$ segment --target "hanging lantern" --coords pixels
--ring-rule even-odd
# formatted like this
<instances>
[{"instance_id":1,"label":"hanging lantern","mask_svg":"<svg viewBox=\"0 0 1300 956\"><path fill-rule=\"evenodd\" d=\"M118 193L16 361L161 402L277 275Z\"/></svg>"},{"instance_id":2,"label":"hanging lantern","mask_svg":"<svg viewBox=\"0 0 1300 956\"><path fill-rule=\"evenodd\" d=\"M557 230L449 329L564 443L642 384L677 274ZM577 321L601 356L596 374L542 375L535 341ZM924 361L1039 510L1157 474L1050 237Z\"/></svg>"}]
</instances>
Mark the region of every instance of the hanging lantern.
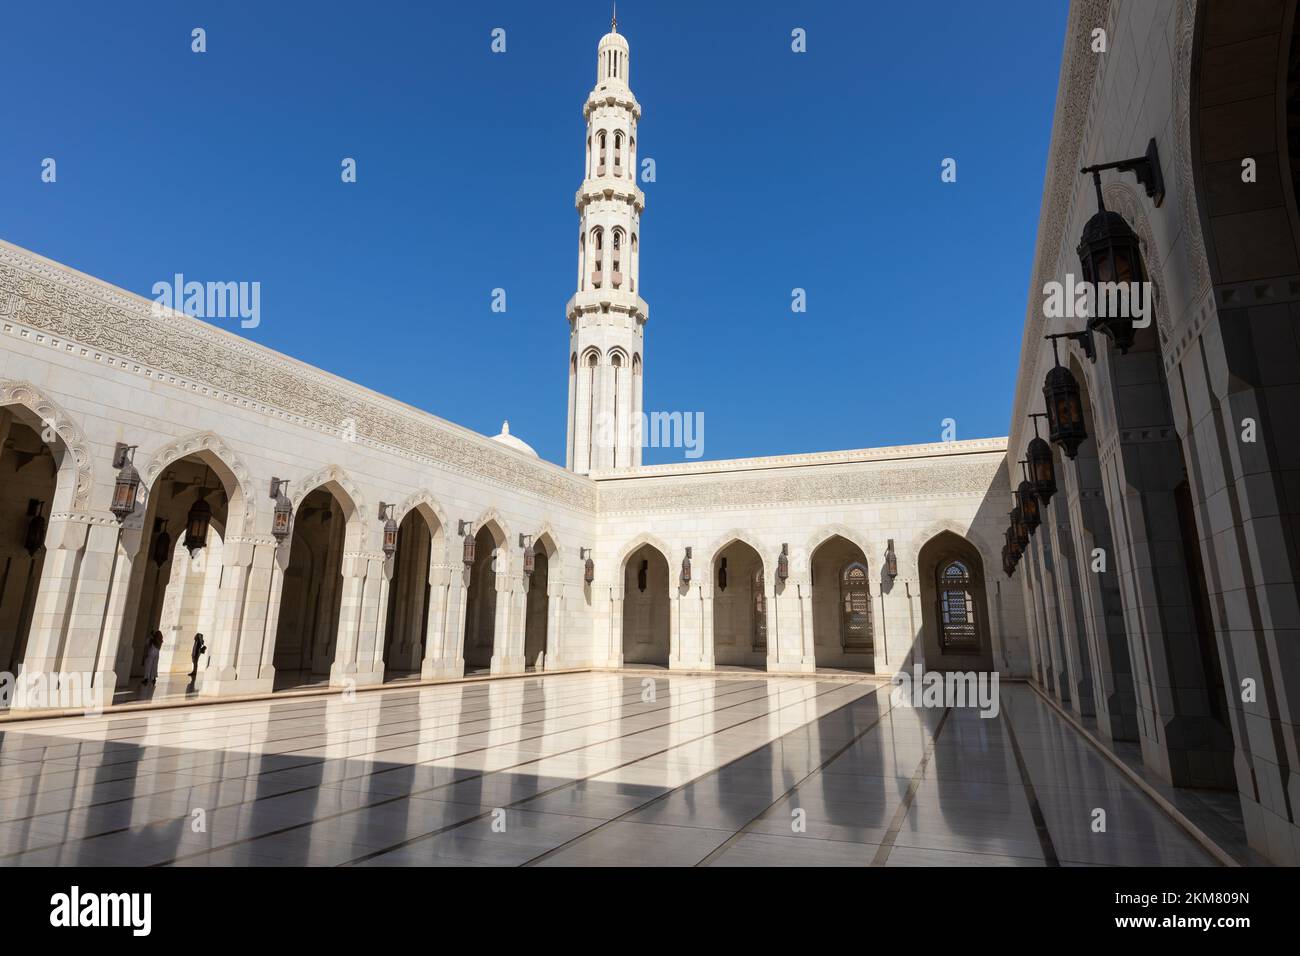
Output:
<instances>
[{"instance_id":1,"label":"hanging lantern","mask_svg":"<svg viewBox=\"0 0 1300 956\"><path fill-rule=\"evenodd\" d=\"M1057 488L1052 452L1048 443L1037 435L1037 418L1044 417L1041 412L1030 415L1034 421L1036 436L1029 442L1026 451L1030 479L1033 485L1035 493L1043 505L1048 505Z\"/></svg>"},{"instance_id":2,"label":"hanging lantern","mask_svg":"<svg viewBox=\"0 0 1300 956\"><path fill-rule=\"evenodd\" d=\"M393 516L394 504L381 501L379 505L379 518L384 521L382 547L386 560L391 560L397 550L398 538L398 526Z\"/></svg>"},{"instance_id":3,"label":"hanging lantern","mask_svg":"<svg viewBox=\"0 0 1300 956\"><path fill-rule=\"evenodd\" d=\"M589 585L594 581L594 562L591 556L591 549L580 549L580 557L585 558L584 569L584 582Z\"/></svg>"},{"instance_id":4,"label":"hanging lantern","mask_svg":"<svg viewBox=\"0 0 1300 956\"><path fill-rule=\"evenodd\" d=\"M155 523L155 535L152 548L151 557L155 564L160 567L172 557L172 540L170 535L166 530L167 520L158 518Z\"/></svg>"},{"instance_id":5,"label":"hanging lantern","mask_svg":"<svg viewBox=\"0 0 1300 956\"><path fill-rule=\"evenodd\" d=\"M278 544L282 544L291 532L293 512L293 506L284 491L289 481L276 478L271 479L270 496L275 502L273 513L272 533Z\"/></svg>"},{"instance_id":6,"label":"hanging lantern","mask_svg":"<svg viewBox=\"0 0 1300 956\"><path fill-rule=\"evenodd\" d=\"M530 535L520 534L520 544L523 549L523 573L527 576L531 576L535 570L535 551L533 543L533 537Z\"/></svg>"},{"instance_id":7,"label":"hanging lantern","mask_svg":"<svg viewBox=\"0 0 1300 956\"><path fill-rule=\"evenodd\" d=\"M137 446L129 446L117 442L112 466L118 470L110 509L120 522L134 512L141 479L133 464L133 455Z\"/></svg>"},{"instance_id":8,"label":"hanging lantern","mask_svg":"<svg viewBox=\"0 0 1300 956\"><path fill-rule=\"evenodd\" d=\"M462 563L467 567L472 567L475 560L475 539L473 533L473 527L472 523L461 520L459 524L459 532L464 539Z\"/></svg>"},{"instance_id":9,"label":"hanging lantern","mask_svg":"<svg viewBox=\"0 0 1300 956\"><path fill-rule=\"evenodd\" d=\"M898 572L897 567L897 557L894 548L894 539L888 539L887 548L885 555L885 572L889 578L893 579L897 577Z\"/></svg>"},{"instance_id":10,"label":"hanging lantern","mask_svg":"<svg viewBox=\"0 0 1300 956\"><path fill-rule=\"evenodd\" d=\"M1017 489L1022 516L1028 535L1033 535L1041 523L1041 516L1039 502L1033 490L1032 484L1027 480L1022 480Z\"/></svg>"},{"instance_id":11,"label":"hanging lantern","mask_svg":"<svg viewBox=\"0 0 1300 956\"><path fill-rule=\"evenodd\" d=\"M1023 553L1023 550L1015 539L1012 529L1009 526L1004 533L1008 549L1014 559L1018 560Z\"/></svg>"},{"instance_id":12,"label":"hanging lantern","mask_svg":"<svg viewBox=\"0 0 1300 956\"><path fill-rule=\"evenodd\" d=\"M1091 326L1109 338L1113 346L1125 354L1133 343L1135 336L1133 321L1134 303L1128 298L1128 289L1144 290L1146 278L1137 235L1120 214L1104 209L1099 190L1098 197L1100 209L1086 224L1077 250L1080 260L1083 279L1095 290L1094 311L1098 313L1090 321ZM1107 298L1098 286L1103 283L1118 283L1123 285L1123 294L1115 297L1116 302L1127 303L1127 314L1116 315L1100 314L1109 311L1104 304Z\"/></svg>"},{"instance_id":13,"label":"hanging lantern","mask_svg":"<svg viewBox=\"0 0 1300 956\"><path fill-rule=\"evenodd\" d=\"M725 592L727 585L727 558L722 556L720 563L718 574L718 584L719 590Z\"/></svg>"},{"instance_id":14,"label":"hanging lantern","mask_svg":"<svg viewBox=\"0 0 1300 956\"><path fill-rule=\"evenodd\" d=\"M1025 525L1021 508L1017 505L1010 514L1011 518L1011 528L1014 540L1022 552L1027 548L1029 541L1029 535Z\"/></svg>"},{"instance_id":15,"label":"hanging lantern","mask_svg":"<svg viewBox=\"0 0 1300 956\"><path fill-rule=\"evenodd\" d=\"M184 543L189 552L192 559L205 545L212 514L212 510L206 501L204 497L200 497L191 508L187 516L186 533Z\"/></svg>"},{"instance_id":16,"label":"hanging lantern","mask_svg":"<svg viewBox=\"0 0 1300 956\"><path fill-rule=\"evenodd\" d=\"M781 549L778 559L776 573L777 579L782 582L785 582L789 576L788 544L783 543Z\"/></svg>"},{"instance_id":17,"label":"hanging lantern","mask_svg":"<svg viewBox=\"0 0 1300 956\"><path fill-rule=\"evenodd\" d=\"M688 546L685 550L685 555L682 562L681 571L681 579L683 584L689 585L691 580L691 562L692 548Z\"/></svg>"},{"instance_id":18,"label":"hanging lantern","mask_svg":"<svg viewBox=\"0 0 1300 956\"><path fill-rule=\"evenodd\" d=\"M42 513L44 502L37 499L30 499L28 510L29 520L24 537L24 548L30 556L34 557L44 544L46 529L46 523Z\"/></svg>"},{"instance_id":19,"label":"hanging lantern","mask_svg":"<svg viewBox=\"0 0 1300 956\"><path fill-rule=\"evenodd\" d=\"M1081 392L1078 384L1070 370L1060 365L1055 336L1049 336L1053 343L1055 367L1047 373L1043 388L1050 440L1061 447L1066 456L1072 460L1076 457L1078 448L1087 437L1083 419Z\"/></svg>"},{"instance_id":20,"label":"hanging lantern","mask_svg":"<svg viewBox=\"0 0 1300 956\"><path fill-rule=\"evenodd\" d=\"M1105 208L1100 173L1106 169L1133 173L1157 208L1166 196L1156 140L1151 138L1144 155L1119 161L1085 167L1081 172L1092 175L1096 193L1098 210L1085 226L1077 249L1084 280L1093 287L1096 314L1090 321L1090 327L1102 331L1121 352L1127 352L1134 340L1133 312L1135 303L1124 298L1118 301L1127 302L1127 314L1115 315L1099 314L1108 310L1101 305L1105 297L1097 285L1103 283L1121 283L1145 295L1147 279L1137 236L1122 216ZM1147 302L1148 311L1154 304Z\"/></svg>"}]
</instances>

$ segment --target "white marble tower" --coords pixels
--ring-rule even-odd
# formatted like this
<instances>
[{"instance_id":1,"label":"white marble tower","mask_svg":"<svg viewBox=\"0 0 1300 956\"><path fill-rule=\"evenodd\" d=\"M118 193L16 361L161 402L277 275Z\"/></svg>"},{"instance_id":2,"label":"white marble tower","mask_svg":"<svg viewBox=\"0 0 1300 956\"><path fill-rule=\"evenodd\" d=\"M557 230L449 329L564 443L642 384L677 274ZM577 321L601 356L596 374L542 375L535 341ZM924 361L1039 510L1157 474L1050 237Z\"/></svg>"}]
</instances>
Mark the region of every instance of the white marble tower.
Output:
<instances>
[{"instance_id":1,"label":"white marble tower","mask_svg":"<svg viewBox=\"0 0 1300 956\"><path fill-rule=\"evenodd\" d=\"M641 460L640 422L642 410L643 333L649 308L639 294L640 217L644 207L644 194L637 187L637 124L642 111L629 86L630 52L626 39L618 33L616 16L609 32L599 41L597 81L584 106L587 128L584 178L575 200L580 219L577 290L566 306L570 332L567 468L580 473L639 465Z\"/></svg>"}]
</instances>

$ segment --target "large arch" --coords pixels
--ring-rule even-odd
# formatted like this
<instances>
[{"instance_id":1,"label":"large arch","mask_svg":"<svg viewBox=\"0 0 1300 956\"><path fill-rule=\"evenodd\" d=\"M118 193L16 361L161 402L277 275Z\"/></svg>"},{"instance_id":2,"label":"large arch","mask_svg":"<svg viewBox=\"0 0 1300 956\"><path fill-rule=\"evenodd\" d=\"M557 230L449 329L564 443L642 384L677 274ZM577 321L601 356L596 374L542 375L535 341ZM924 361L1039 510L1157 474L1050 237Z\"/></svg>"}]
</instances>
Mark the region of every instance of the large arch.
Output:
<instances>
[{"instance_id":1,"label":"large arch","mask_svg":"<svg viewBox=\"0 0 1300 956\"><path fill-rule=\"evenodd\" d=\"M666 551L648 542L635 545L624 556L620 567L623 584L622 657L624 664L648 664L668 667L671 659L671 631L670 566Z\"/></svg>"},{"instance_id":2,"label":"large arch","mask_svg":"<svg viewBox=\"0 0 1300 956\"><path fill-rule=\"evenodd\" d=\"M29 418L26 423L30 426L39 425L36 430L44 442L56 451L59 473L55 499L51 503L51 511L82 510L88 508L94 481L93 463L83 431L65 410L28 381L0 379L0 409L24 408L34 421Z\"/></svg>"},{"instance_id":3,"label":"large arch","mask_svg":"<svg viewBox=\"0 0 1300 956\"><path fill-rule=\"evenodd\" d=\"M503 617L508 611L508 594L501 594L501 582L508 579L509 564L508 533L495 511L489 511L474 524L475 557L470 569L467 589L463 652L466 673L489 671L497 651L497 642L504 639Z\"/></svg>"},{"instance_id":4,"label":"large arch","mask_svg":"<svg viewBox=\"0 0 1300 956\"><path fill-rule=\"evenodd\" d=\"M75 473L70 466L71 453L58 435L52 433L29 406L16 403L0 407L0 671L14 673L20 671L25 655L46 556L45 537L49 517L61 490L66 498L70 493L69 484L75 484Z\"/></svg>"},{"instance_id":5,"label":"large arch","mask_svg":"<svg viewBox=\"0 0 1300 956\"><path fill-rule=\"evenodd\" d=\"M770 589L762 555L757 546L741 535L736 535L713 549L711 562L712 654L715 665L766 668L768 654L768 594Z\"/></svg>"},{"instance_id":6,"label":"large arch","mask_svg":"<svg viewBox=\"0 0 1300 956\"><path fill-rule=\"evenodd\" d=\"M340 470L332 466L304 480L293 498L296 505L282 590L273 656L276 689L328 682L337 653L342 614L344 552L359 550L365 532L362 519L363 507L354 496L355 486Z\"/></svg>"},{"instance_id":7,"label":"large arch","mask_svg":"<svg viewBox=\"0 0 1300 956\"><path fill-rule=\"evenodd\" d=\"M984 561L978 548L968 539L951 531L942 531L920 547L917 558L921 597L924 657L927 670L942 671L991 671L993 667L993 636L990 629Z\"/></svg>"},{"instance_id":8,"label":"large arch","mask_svg":"<svg viewBox=\"0 0 1300 956\"><path fill-rule=\"evenodd\" d=\"M153 693L154 686L145 687L147 649L152 635L160 633L163 643L158 656L156 684L187 684L195 633L202 633L210 650L216 637L216 600L222 579L225 541L244 524L249 498L246 470L225 444L209 431L161 446L140 471L145 498L135 554L130 557L121 645L117 656L118 688L126 688L132 680L141 681L141 689ZM202 511L206 510L208 530L200 548L188 548L191 523L202 524Z\"/></svg>"},{"instance_id":9,"label":"large arch","mask_svg":"<svg viewBox=\"0 0 1300 956\"><path fill-rule=\"evenodd\" d=\"M865 548L837 531L823 540L809 551L809 570L812 595L813 652L816 666L871 671L875 669L876 618L871 570Z\"/></svg>"},{"instance_id":10,"label":"large arch","mask_svg":"<svg viewBox=\"0 0 1300 956\"><path fill-rule=\"evenodd\" d=\"M435 599L432 571L434 563L445 560L445 524L440 521L432 499L409 500L403 505L401 516L393 515L398 524L397 547L387 569L389 576L387 612L385 618L384 651L385 679L403 678L419 674L428 647L430 615Z\"/></svg>"},{"instance_id":11,"label":"large arch","mask_svg":"<svg viewBox=\"0 0 1300 956\"><path fill-rule=\"evenodd\" d=\"M559 552L554 533L547 525L533 537L534 571L529 577L525 605L524 659L526 669L543 670L554 655L552 625L552 599L559 596L555 593L560 570L557 558Z\"/></svg>"}]
</instances>

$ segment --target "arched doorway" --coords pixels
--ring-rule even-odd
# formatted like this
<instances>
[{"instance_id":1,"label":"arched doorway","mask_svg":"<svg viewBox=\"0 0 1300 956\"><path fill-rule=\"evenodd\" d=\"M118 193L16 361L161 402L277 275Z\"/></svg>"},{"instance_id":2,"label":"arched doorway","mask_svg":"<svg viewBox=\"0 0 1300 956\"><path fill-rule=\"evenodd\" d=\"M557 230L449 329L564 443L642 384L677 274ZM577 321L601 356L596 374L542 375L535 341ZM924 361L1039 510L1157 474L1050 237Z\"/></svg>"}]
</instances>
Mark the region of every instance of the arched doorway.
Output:
<instances>
[{"instance_id":1,"label":"arched doorway","mask_svg":"<svg viewBox=\"0 0 1300 956\"><path fill-rule=\"evenodd\" d=\"M428 640L429 615L433 594L430 578L431 565L441 541L439 522L427 505L422 504L406 512L399 525L397 544L390 571L389 596L385 628L384 655L385 679L398 679L419 675Z\"/></svg>"},{"instance_id":2,"label":"arched doorway","mask_svg":"<svg viewBox=\"0 0 1300 956\"><path fill-rule=\"evenodd\" d=\"M534 570L528 581L525 614L525 630L524 653L526 670L543 670L549 653L550 591L551 582L550 575L551 556L557 552L554 543L548 534L542 534L534 543Z\"/></svg>"},{"instance_id":3,"label":"arched doorway","mask_svg":"<svg viewBox=\"0 0 1300 956\"><path fill-rule=\"evenodd\" d=\"M52 446L42 439L43 427L38 418L24 406L0 406L0 671L17 674L24 657L45 557L45 532L56 492L60 458L65 452L60 440L52 436Z\"/></svg>"},{"instance_id":4,"label":"arched doorway","mask_svg":"<svg viewBox=\"0 0 1300 956\"><path fill-rule=\"evenodd\" d=\"M303 497L294 515L288 564L285 571L274 649L275 690L328 682L337 644L343 587L342 560L355 507L342 490L334 491L332 484L313 489Z\"/></svg>"},{"instance_id":5,"label":"arched doorway","mask_svg":"<svg viewBox=\"0 0 1300 956\"><path fill-rule=\"evenodd\" d=\"M871 579L866 557L861 547L841 535L832 535L814 550L810 563L815 666L874 671L874 629Z\"/></svg>"},{"instance_id":6,"label":"arched doorway","mask_svg":"<svg viewBox=\"0 0 1300 956\"><path fill-rule=\"evenodd\" d=\"M497 621L501 602L508 599L497 591L498 572L505 570L497 565L504 560L505 533L494 522L488 521L475 534L475 557L471 569L467 597L464 637L464 649L465 673L489 671L491 666L497 632Z\"/></svg>"},{"instance_id":7,"label":"arched doorway","mask_svg":"<svg viewBox=\"0 0 1300 956\"><path fill-rule=\"evenodd\" d=\"M767 655L767 616L763 562L757 551L744 541L736 540L719 550L713 559L713 639L715 664L765 668Z\"/></svg>"},{"instance_id":8,"label":"arched doorway","mask_svg":"<svg viewBox=\"0 0 1300 956\"><path fill-rule=\"evenodd\" d=\"M123 644L129 639L130 654L119 654L119 688L144 679L146 672L146 649L155 630L164 635L157 668L158 688L185 686L192 667L191 656L195 633L203 633L210 653L215 639L216 605L222 574L222 553L233 499L239 489L228 466L214 453L205 449L166 464L149 486L138 552L131 565Z\"/></svg>"},{"instance_id":9,"label":"arched doorway","mask_svg":"<svg viewBox=\"0 0 1300 956\"><path fill-rule=\"evenodd\" d=\"M921 595L925 665L928 671L989 671L993 670L992 637L989 627L984 567L978 549L965 538L950 531L943 531L931 538L921 549L918 556L918 570Z\"/></svg>"},{"instance_id":10,"label":"arched doorway","mask_svg":"<svg viewBox=\"0 0 1300 956\"><path fill-rule=\"evenodd\" d=\"M647 664L668 666L671 650L669 567L666 557L652 545L644 544L627 557L623 570L624 586L622 651L624 664Z\"/></svg>"}]
</instances>

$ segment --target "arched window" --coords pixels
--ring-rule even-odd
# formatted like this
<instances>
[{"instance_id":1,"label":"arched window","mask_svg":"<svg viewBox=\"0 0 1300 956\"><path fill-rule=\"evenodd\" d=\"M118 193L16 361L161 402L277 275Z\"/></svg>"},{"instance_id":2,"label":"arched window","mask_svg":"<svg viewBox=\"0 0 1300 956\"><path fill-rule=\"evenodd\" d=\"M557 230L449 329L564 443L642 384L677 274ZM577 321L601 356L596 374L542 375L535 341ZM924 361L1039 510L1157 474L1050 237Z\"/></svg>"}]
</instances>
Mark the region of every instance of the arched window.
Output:
<instances>
[{"instance_id":1,"label":"arched window","mask_svg":"<svg viewBox=\"0 0 1300 956\"><path fill-rule=\"evenodd\" d=\"M598 133L598 152L597 175L602 177L605 173L607 134L603 130Z\"/></svg>"},{"instance_id":2,"label":"arched window","mask_svg":"<svg viewBox=\"0 0 1300 956\"><path fill-rule=\"evenodd\" d=\"M616 132L614 136L614 176L621 176L621 164L623 137L621 132Z\"/></svg>"},{"instance_id":3,"label":"arched window","mask_svg":"<svg viewBox=\"0 0 1300 956\"><path fill-rule=\"evenodd\" d=\"M592 287L598 289L602 286L603 250L603 230L599 228L593 229L591 248L594 261L592 272Z\"/></svg>"},{"instance_id":4,"label":"arched window","mask_svg":"<svg viewBox=\"0 0 1300 956\"><path fill-rule=\"evenodd\" d=\"M629 278L629 285L630 291L635 292L636 288L637 275L639 270L638 249L638 241L637 236L634 232L631 236Z\"/></svg>"},{"instance_id":5,"label":"arched window","mask_svg":"<svg viewBox=\"0 0 1300 956\"><path fill-rule=\"evenodd\" d=\"M845 652L871 652L873 648L871 599L867 566L860 561L852 561L843 567L840 577L841 616L841 635L842 647Z\"/></svg>"},{"instance_id":6,"label":"arched window","mask_svg":"<svg viewBox=\"0 0 1300 956\"><path fill-rule=\"evenodd\" d=\"M941 647L968 649L979 645L979 636L977 628L972 575L966 563L957 558L940 564L937 573L937 589Z\"/></svg>"},{"instance_id":7,"label":"arched window","mask_svg":"<svg viewBox=\"0 0 1300 956\"><path fill-rule=\"evenodd\" d=\"M619 288L622 280L621 262L622 242L623 234L622 230L616 228L613 232L612 259L612 284L614 288Z\"/></svg>"}]
</instances>

